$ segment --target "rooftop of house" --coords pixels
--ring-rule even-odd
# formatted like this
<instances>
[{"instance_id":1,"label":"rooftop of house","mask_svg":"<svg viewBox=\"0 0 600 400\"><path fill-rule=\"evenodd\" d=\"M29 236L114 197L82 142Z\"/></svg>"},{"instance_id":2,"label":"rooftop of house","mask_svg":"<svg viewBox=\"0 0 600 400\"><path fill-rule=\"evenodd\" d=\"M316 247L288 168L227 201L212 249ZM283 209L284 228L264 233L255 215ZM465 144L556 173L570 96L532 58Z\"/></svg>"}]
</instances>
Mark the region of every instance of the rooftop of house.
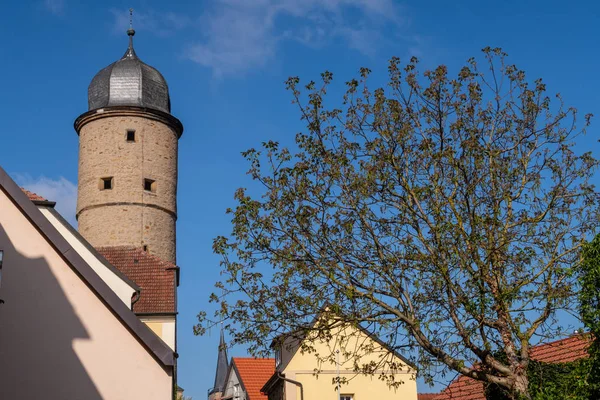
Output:
<instances>
[{"instance_id":1,"label":"rooftop of house","mask_svg":"<svg viewBox=\"0 0 600 400\"><path fill-rule=\"evenodd\" d=\"M140 297L133 305L133 311L137 314L176 314L176 283L177 266L161 259L145 251L141 248L125 246L112 246L110 247L100 247L96 250L124 274L141 288Z\"/></svg>"},{"instance_id":2,"label":"rooftop of house","mask_svg":"<svg viewBox=\"0 0 600 400\"><path fill-rule=\"evenodd\" d=\"M554 363L571 362L588 356L586 350L589 343L589 339L582 335L574 335L567 338L548 343L542 344L532 347L531 352L531 358L539 362ZM483 383L479 381L464 376L460 376L449 384L441 393L429 398L423 398L419 397L419 400L485 400L485 392Z\"/></svg>"},{"instance_id":3,"label":"rooftop of house","mask_svg":"<svg viewBox=\"0 0 600 400\"><path fill-rule=\"evenodd\" d=\"M418 393L417 397L418 399L419 400L432 400L440 393Z\"/></svg>"},{"instance_id":4,"label":"rooftop of house","mask_svg":"<svg viewBox=\"0 0 600 400\"><path fill-rule=\"evenodd\" d=\"M141 288L140 299L133 304L133 311L138 314L172 314L176 312L176 302L177 268L174 264L170 263L148 253L141 248L122 246L104 247L96 249L106 260L137 285ZM35 205L53 205L54 203L49 201L45 198L24 188L20 188Z\"/></svg>"},{"instance_id":5,"label":"rooftop of house","mask_svg":"<svg viewBox=\"0 0 600 400\"><path fill-rule=\"evenodd\" d=\"M31 201L48 201L48 200L41 196L26 189L22 187L21 186L22 191L26 194Z\"/></svg>"},{"instance_id":6,"label":"rooftop of house","mask_svg":"<svg viewBox=\"0 0 600 400\"><path fill-rule=\"evenodd\" d=\"M236 369L238 376L242 383L247 395L247 400L267 400L267 396L260 392L263 386L271 377L275 372L275 360L272 358L248 358L234 357L232 360L232 366Z\"/></svg>"}]
</instances>

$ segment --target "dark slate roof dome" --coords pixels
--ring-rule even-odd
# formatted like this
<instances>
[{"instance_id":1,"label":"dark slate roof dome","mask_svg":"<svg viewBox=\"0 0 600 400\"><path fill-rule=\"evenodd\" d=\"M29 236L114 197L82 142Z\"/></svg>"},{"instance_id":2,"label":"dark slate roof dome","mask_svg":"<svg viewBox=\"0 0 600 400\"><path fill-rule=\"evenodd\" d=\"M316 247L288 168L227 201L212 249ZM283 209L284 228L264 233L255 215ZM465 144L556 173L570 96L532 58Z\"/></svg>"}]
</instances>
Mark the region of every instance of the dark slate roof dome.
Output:
<instances>
[{"instance_id":1,"label":"dark slate roof dome","mask_svg":"<svg viewBox=\"0 0 600 400\"><path fill-rule=\"evenodd\" d=\"M88 88L88 102L89 110L112 106L134 106L148 108L170 113L170 100L167 82L159 71L141 61L137 56L133 48L133 37L135 32L132 28L127 31L129 38L129 47L122 58L106 67L96 74Z\"/></svg>"}]
</instances>

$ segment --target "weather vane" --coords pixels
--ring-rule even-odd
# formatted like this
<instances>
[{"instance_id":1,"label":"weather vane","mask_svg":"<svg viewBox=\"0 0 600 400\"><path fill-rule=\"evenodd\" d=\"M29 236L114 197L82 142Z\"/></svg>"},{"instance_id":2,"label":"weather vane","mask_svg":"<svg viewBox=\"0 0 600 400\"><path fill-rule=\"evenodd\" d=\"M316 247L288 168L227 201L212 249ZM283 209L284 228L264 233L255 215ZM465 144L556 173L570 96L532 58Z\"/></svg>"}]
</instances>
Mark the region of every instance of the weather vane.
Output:
<instances>
[{"instance_id":1,"label":"weather vane","mask_svg":"<svg viewBox=\"0 0 600 400\"><path fill-rule=\"evenodd\" d=\"M135 30L133 28L133 8L130 8L129 10L130 16L129 20L130 24L128 31L127 29L127 34L131 37L135 34Z\"/></svg>"}]
</instances>

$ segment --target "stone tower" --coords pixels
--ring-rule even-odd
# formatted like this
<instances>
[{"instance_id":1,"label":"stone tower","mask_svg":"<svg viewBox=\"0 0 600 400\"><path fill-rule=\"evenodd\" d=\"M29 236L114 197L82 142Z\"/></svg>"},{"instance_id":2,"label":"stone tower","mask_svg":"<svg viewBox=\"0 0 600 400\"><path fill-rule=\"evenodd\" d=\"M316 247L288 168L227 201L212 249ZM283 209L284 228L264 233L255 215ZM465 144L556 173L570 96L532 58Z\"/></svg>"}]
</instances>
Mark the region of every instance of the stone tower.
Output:
<instances>
[{"instance_id":1,"label":"stone tower","mask_svg":"<svg viewBox=\"0 0 600 400\"><path fill-rule=\"evenodd\" d=\"M127 32L129 36L129 47L122 58L98 72L88 87L88 111L77 118L74 125L79 137L79 158L77 215L79 231L94 247L121 246L133 246L142 248L164 260L176 263L176 245L178 142L183 130L181 122L170 114L170 98L166 81L156 69L142 62L137 56L133 47L134 30L130 28Z\"/></svg>"}]
</instances>

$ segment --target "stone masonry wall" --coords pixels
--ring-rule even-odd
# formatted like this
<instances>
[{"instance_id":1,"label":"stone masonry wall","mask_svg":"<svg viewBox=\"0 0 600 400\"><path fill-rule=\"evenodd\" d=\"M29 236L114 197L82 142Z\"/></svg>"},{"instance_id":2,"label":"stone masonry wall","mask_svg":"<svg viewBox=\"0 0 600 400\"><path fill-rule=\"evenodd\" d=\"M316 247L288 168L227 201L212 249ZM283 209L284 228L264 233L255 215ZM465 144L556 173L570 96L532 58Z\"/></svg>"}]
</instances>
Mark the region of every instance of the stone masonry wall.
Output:
<instances>
[{"instance_id":1,"label":"stone masonry wall","mask_svg":"<svg viewBox=\"0 0 600 400\"><path fill-rule=\"evenodd\" d=\"M112 116L93 120L81 127L80 131L78 191L77 213L80 233L95 247L104 246L130 245L140 247L147 245L149 252L169 261L175 262L175 236L177 177L177 154L178 138L174 130L164 123L141 117L123 116ZM109 190L102 190L101 178L112 177L113 187ZM155 193L144 190L144 179L155 180ZM127 130L135 130L135 142L127 142Z\"/></svg>"}]
</instances>

